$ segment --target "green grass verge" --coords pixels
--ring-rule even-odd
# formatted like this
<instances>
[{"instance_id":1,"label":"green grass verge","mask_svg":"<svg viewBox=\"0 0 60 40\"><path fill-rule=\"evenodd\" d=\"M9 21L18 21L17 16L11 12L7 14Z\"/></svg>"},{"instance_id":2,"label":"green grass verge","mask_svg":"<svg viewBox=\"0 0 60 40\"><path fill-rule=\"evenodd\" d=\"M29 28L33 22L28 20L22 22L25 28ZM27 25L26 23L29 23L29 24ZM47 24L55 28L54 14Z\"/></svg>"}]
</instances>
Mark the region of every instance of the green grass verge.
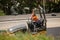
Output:
<instances>
[{"instance_id":1,"label":"green grass verge","mask_svg":"<svg viewBox=\"0 0 60 40\"><path fill-rule=\"evenodd\" d=\"M4 16L5 14L1 9L0 12L0 16Z\"/></svg>"},{"instance_id":2,"label":"green grass verge","mask_svg":"<svg viewBox=\"0 0 60 40\"><path fill-rule=\"evenodd\" d=\"M28 32L24 33L18 32L15 34L18 39L23 40L54 40L54 37L52 36L47 36L43 34L39 34L33 35L30 33L26 33Z\"/></svg>"},{"instance_id":3,"label":"green grass verge","mask_svg":"<svg viewBox=\"0 0 60 40\"><path fill-rule=\"evenodd\" d=\"M33 35L29 33L25 32L27 33L18 32L16 33L14 34L16 35L12 35L10 36L5 33L0 33L0 40L53 40L55 39L51 36L48 36L39 34L37 35Z\"/></svg>"}]
</instances>

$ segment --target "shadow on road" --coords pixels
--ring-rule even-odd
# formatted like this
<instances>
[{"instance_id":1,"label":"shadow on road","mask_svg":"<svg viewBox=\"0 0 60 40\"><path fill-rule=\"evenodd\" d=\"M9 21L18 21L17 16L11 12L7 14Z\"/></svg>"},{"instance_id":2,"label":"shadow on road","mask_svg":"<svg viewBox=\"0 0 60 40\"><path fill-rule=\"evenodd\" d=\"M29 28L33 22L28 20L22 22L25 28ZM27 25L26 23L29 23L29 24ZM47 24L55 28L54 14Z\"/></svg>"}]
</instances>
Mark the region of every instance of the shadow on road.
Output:
<instances>
[{"instance_id":1,"label":"shadow on road","mask_svg":"<svg viewBox=\"0 0 60 40\"><path fill-rule=\"evenodd\" d=\"M56 37L56 36L60 36L60 27L56 27L52 28L47 28L47 35L52 35Z\"/></svg>"}]
</instances>

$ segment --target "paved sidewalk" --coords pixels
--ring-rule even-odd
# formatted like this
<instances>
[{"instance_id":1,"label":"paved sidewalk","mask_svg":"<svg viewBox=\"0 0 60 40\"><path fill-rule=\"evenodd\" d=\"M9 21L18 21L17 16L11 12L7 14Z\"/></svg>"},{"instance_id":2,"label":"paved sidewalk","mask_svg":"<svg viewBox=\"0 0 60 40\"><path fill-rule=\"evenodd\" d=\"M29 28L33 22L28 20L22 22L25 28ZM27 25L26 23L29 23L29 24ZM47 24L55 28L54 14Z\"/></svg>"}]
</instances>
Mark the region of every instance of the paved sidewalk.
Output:
<instances>
[{"instance_id":1,"label":"paved sidewalk","mask_svg":"<svg viewBox=\"0 0 60 40\"><path fill-rule=\"evenodd\" d=\"M0 22L0 30L3 29L3 30L17 25L22 24L26 24L27 26L27 20L16 20L14 21L6 21ZM47 28L49 28L60 27L60 18L49 18L51 19L47 19Z\"/></svg>"},{"instance_id":2,"label":"paved sidewalk","mask_svg":"<svg viewBox=\"0 0 60 40\"><path fill-rule=\"evenodd\" d=\"M29 18L30 18L31 14L26 14L28 15L19 15L15 16L15 15L4 16L0 16L0 22L5 21L17 20L25 20ZM51 16L51 14L45 14L46 16L46 18L60 18L60 13L56 14L58 16ZM39 15L38 14L38 16L39 16Z\"/></svg>"}]
</instances>

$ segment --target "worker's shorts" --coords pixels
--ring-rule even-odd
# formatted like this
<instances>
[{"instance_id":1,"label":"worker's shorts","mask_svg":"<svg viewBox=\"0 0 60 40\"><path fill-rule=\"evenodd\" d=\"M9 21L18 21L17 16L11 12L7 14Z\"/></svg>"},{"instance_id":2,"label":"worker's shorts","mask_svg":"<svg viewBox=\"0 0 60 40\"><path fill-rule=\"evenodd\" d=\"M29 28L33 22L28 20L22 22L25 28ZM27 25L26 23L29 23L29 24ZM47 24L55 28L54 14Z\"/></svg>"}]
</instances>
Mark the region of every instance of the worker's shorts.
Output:
<instances>
[{"instance_id":1,"label":"worker's shorts","mask_svg":"<svg viewBox=\"0 0 60 40\"><path fill-rule=\"evenodd\" d=\"M38 20L38 21L32 23L37 27L41 27L42 25L42 21Z\"/></svg>"}]
</instances>

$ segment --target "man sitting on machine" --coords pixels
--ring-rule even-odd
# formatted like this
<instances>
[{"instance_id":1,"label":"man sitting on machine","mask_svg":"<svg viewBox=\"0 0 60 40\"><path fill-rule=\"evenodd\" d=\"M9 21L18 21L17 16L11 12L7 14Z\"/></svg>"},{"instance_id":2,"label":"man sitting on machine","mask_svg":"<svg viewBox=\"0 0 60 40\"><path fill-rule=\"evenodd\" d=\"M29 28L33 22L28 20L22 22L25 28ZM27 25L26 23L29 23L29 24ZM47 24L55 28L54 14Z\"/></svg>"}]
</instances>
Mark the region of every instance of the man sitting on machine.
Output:
<instances>
[{"instance_id":1,"label":"man sitting on machine","mask_svg":"<svg viewBox=\"0 0 60 40\"><path fill-rule=\"evenodd\" d=\"M31 18L32 22L36 27L40 27L41 26L41 22L38 18L34 12L34 10L33 8Z\"/></svg>"}]
</instances>

